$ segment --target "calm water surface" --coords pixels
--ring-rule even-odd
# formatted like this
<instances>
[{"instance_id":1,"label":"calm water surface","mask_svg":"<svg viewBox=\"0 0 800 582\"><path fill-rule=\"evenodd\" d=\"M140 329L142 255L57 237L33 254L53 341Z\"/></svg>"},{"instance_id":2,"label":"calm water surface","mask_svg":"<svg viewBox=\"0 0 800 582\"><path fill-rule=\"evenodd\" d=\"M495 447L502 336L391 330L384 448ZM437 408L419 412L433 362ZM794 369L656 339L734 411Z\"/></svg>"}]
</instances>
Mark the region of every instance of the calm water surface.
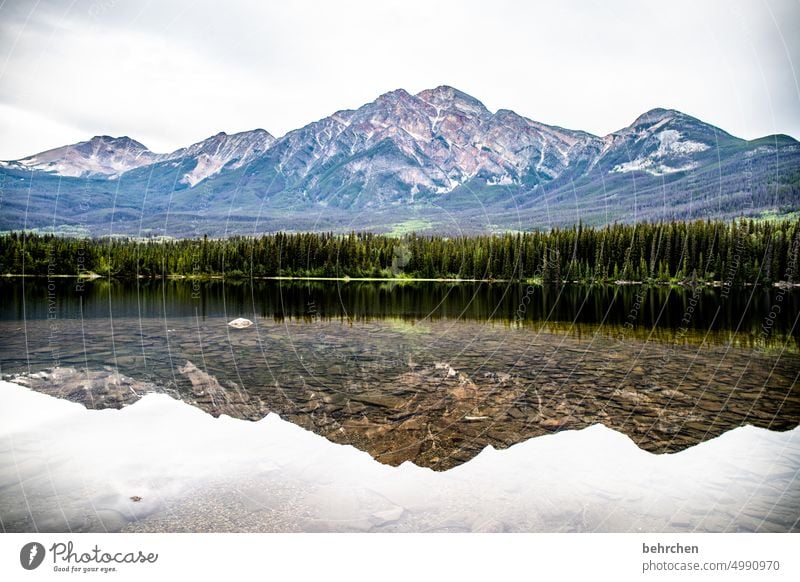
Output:
<instances>
[{"instance_id":1,"label":"calm water surface","mask_svg":"<svg viewBox=\"0 0 800 582\"><path fill-rule=\"evenodd\" d=\"M49 286L45 279L0 281L0 365L3 376L96 408L125 406L149 391L163 391L212 413L256 420L272 411L333 441L353 445L394 466L406 461L438 470L453 468L476 456L487 444L501 449L538 435L600 423L628 435L639 447L654 453L677 452L746 424L783 431L800 423L800 330L796 327L800 306L799 292L746 288L724 295L717 289L564 286L552 289L503 284L355 282L212 282L166 281L131 283L58 281ZM236 317L250 318L256 325L239 331L226 324Z\"/></svg>"}]
</instances>

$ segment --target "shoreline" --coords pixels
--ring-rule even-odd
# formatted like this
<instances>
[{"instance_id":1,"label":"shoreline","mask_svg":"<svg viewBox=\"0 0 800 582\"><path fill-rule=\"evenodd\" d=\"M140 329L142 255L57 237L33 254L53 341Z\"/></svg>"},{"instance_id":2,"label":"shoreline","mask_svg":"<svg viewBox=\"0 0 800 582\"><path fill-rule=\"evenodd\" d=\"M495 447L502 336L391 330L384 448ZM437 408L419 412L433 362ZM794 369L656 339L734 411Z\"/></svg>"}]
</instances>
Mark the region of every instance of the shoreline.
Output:
<instances>
[{"instance_id":1,"label":"shoreline","mask_svg":"<svg viewBox=\"0 0 800 582\"><path fill-rule=\"evenodd\" d=\"M335 282L386 282L413 283L424 282L447 283L513 283L539 286L552 285L584 285L627 286L692 287L691 281L646 281L632 280L598 281L574 280L546 283L538 279L493 279L454 278L380 277L355 277L293 276L253 276L249 277L237 276L233 277L221 275L181 275L121 277L112 277L91 273L75 275L65 274L26 274L4 273L0 277L6 279L24 278L41 279L74 279L84 281L93 281L98 279L119 281L119 282L144 280L161 281L165 280L206 281L312 281ZM789 289L800 288L800 283L781 281L770 283L763 283L759 286ZM714 280L712 281L698 281L697 285L705 287L720 288L725 287L725 281ZM733 288L753 287L758 285L749 283L727 286Z\"/></svg>"}]
</instances>

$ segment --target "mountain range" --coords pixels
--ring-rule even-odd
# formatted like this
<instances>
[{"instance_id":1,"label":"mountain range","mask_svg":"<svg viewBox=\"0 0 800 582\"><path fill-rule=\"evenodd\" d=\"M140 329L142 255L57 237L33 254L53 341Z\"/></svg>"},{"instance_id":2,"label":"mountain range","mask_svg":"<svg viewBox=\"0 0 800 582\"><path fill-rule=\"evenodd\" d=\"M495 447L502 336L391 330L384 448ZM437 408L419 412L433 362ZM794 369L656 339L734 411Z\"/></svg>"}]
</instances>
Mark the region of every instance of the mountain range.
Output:
<instances>
[{"instance_id":1,"label":"mountain range","mask_svg":"<svg viewBox=\"0 0 800 582\"><path fill-rule=\"evenodd\" d=\"M83 142L0 163L0 230L28 229L91 235L124 235L219 236L290 230L468 233L539 229L583 222L592 226L619 221L686 219L770 215L794 211L800 206L800 142L783 134L747 141L674 109L653 109L636 118L631 125L605 136L543 124L506 109L490 112L480 101L452 87L442 86L412 95L402 89L390 92L355 110L343 110L277 138L262 129L233 134L220 133L172 153L155 153L130 137L97 136Z\"/></svg>"}]
</instances>

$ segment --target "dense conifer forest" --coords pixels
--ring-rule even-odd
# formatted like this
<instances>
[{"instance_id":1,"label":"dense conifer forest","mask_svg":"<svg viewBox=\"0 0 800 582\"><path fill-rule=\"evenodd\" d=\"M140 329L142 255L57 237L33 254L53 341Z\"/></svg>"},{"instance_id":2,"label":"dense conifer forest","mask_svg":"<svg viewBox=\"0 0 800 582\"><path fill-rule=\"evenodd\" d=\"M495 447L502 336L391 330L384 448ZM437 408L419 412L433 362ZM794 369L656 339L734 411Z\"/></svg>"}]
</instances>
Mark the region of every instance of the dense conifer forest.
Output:
<instances>
[{"instance_id":1,"label":"dense conifer forest","mask_svg":"<svg viewBox=\"0 0 800 582\"><path fill-rule=\"evenodd\" d=\"M548 282L575 281L613 282L618 280L651 282L720 281L728 285L796 281L800 235L800 221L765 222L742 219L729 223L708 221L610 225L602 228L576 227L524 233L463 237L426 236L414 234L399 238L368 233L337 235L330 233L277 233L255 237L211 238L172 240L67 238L49 235L12 233L0 237L0 269L4 274L47 275L76 275L89 273L120 278L180 276L211 277L388 277L529 280Z\"/></svg>"}]
</instances>

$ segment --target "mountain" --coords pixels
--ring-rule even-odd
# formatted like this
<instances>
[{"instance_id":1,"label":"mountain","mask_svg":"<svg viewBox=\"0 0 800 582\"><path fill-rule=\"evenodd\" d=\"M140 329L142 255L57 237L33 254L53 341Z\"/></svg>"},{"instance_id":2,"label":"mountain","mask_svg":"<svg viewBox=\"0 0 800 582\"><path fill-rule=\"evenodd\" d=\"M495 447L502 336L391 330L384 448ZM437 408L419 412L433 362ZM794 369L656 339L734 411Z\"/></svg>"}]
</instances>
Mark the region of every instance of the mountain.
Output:
<instances>
[{"instance_id":1,"label":"mountain","mask_svg":"<svg viewBox=\"0 0 800 582\"><path fill-rule=\"evenodd\" d=\"M492 113L480 101L452 87L442 86L413 95L401 89L385 94L355 110L342 110L276 139L263 129L231 135L221 133L170 154L156 154L132 139L101 136L0 165L0 230L33 228L105 234L165 234L177 236L223 235L281 230L337 230L482 232L544 228L581 221L587 224L656 219L725 218L797 209L800 204L800 144L789 136L775 135L748 142L674 109L654 109L635 119L631 125L603 137L533 121L505 108Z\"/></svg>"},{"instance_id":2,"label":"mountain","mask_svg":"<svg viewBox=\"0 0 800 582\"><path fill-rule=\"evenodd\" d=\"M586 133L567 130L536 123L505 109L493 114L479 101L450 87L438 87L415 95L399 90L388 93L355 111L340 111L332 116L287 134L254 165L254 170L269 175L283 193L292 192L306 199L342 207L379 207L388 203L412 204L424 199L429 201L476 180L495 186L530 185L558 177L588 149L600 140Z\"/></svg>"},{"instance_id":3,"label":"mountain","mask_svg":"<svg viewBox=\"0 0 800 582\"><path fill-rule=\"evenodd\" d=\"M275 142L275 138L263 128L231 135L221 132L207 139L169 154L158 162L164 163L169 162L175 162L179 160L184 163L189 162L192 169L180 178L179 182L190 186L194 186L225 168L230 170L245 166L263 154Z\"/></svg>"},{"instance_id":4,"label":"mountain","mask_svg":"<svg viewBox=\"0 0 800 582\"><path fill-rule=\"evenodd\" d=\"M655 176L659 176L694 170L700 166L708 155L714 155L721 148L735 144L740 141L723 131L675 110L654 109L637 118L630 126L608 136L604 140L604 146L598 161L613 172L625 173L639 171Z\"/></svg>"},{"instance_id":5,"label":"mountain","mask_svg":"<svg viewBox=\"0 0 800 582\"><path fill-rule=\"evenodd\" d=\"M194 162L193 169L181 180L193 186L217 172L230 163L230 168L238 168L262 154L275 142L275 138L263 129L259 129L232 135L221 132L200 142L167 154L153 153L142 144L128 137L96 136L87 141L60 147L11 162L0 162L5 168L43 172L63 177L84 177L113 179L130 170L159 163L188 159Z\"/></svg>"},{"instance_id":6,"label":"mountain","mask_svg":"<svg viewBox=\"0 0 800 582\"><path fill-rule=\"evenodd\" d=\"M138 167L154 163L161 158L147 149L144 145L126 136L117 138L103 135L94 137L87 141L60 147L43 152L12 162L4 162L6 166L18 169L45 172L66 177L116 177L125 172Z\"/></svg>"}]
</instances>

